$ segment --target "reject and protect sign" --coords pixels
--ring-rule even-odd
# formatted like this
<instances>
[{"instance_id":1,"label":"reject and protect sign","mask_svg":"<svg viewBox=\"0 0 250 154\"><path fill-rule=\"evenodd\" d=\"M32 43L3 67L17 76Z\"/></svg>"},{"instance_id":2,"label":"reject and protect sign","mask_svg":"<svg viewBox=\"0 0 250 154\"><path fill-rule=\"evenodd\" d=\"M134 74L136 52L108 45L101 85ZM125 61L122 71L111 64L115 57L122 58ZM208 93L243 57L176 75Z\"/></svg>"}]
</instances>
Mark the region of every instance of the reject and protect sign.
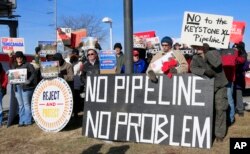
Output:
<instances>
[{"instance_id":1,"label":"reject and protect sign","mask_svg":"<svg viewBox=\"0 0 250 154\"><path fill-rule=\"evenodd\" d=\"M230 39L230 34L232 26L233 21L233 17L229 16L226 16L209 14L190 12L185 12L184 15L182 30L181 37L181 42L191 45L203 45L203 43L207 43L211 46L209 47L222 48L228 48L229 41Z\"/></svg>"},{"instance_id":2,"label":"reject and protect sign","mask_svg":"<svg viewBox=\"0 0 250 154\"><path fill-rule=\"evenodd\" d=\"M32 99L32 114L35 121L38 126L43 130L47 132L57 132L63 129L66 125L70 119L71 117L73 106L73 99L71 90L69 86L65 80L61 78L53 78L55 79L47 80L43 80L39 83L34 92Z\"/></svg>"}]
</instances>

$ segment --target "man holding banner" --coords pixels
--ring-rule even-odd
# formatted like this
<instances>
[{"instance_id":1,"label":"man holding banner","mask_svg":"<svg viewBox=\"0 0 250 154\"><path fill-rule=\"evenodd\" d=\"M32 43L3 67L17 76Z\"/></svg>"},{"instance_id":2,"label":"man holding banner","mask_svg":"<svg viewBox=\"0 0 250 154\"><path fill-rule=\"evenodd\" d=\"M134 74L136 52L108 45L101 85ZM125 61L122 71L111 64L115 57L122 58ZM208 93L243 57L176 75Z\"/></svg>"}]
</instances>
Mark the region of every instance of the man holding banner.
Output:
<instances>
[{"instance_id":1,"label":"man holding banner","mask_svg":"<svg viewBox=\"0 0 250 154\"><path fill-rule=\"evenodd\" d=\"M217 50L209 50L209 45L206 43L204 43L203 46L193 46L193 48L197 51L195 55L193 57L190 68L192 73L200 76L204 75L210 78L214 78L214 88L215 120L215 133L216 139L218 142L222 142L224 137L225 137L227 128L226 123L226 111L228 107L227 96L227 90L226 86L228 83L227 79L223 70L220 56Z\"/></svg>"},{"instance_id":2,"label":"man holding banner","mask_svg":"<svg viewBox=\"0 0 250 154\"><path fill-rule=\"evenodd\" d=\"M155 80L154 73L158 73L162 74L163 73L167 75L169 77L171 77L171 74L182 73L186 73L188 70L188 64L184 57L180 52L176 50L172 50L173 40L169 37L167 36L163 38L162 39L161 41L162 51L158 52L152 59L148 67L147 72L149 74L149 78L153 81ZM172 63L174 64L172 67Z\"/></svg>"}]
</instances>

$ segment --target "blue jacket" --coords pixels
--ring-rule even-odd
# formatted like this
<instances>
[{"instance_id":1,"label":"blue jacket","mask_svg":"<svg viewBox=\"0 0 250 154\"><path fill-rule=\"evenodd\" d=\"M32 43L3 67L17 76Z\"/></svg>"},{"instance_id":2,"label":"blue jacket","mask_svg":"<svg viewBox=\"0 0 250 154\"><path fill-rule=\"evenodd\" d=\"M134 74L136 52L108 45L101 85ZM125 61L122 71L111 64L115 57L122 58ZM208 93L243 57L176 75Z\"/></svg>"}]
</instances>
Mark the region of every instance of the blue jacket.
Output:
<instances>
[{"instance_id":1,"label":"blue jacket","mask_svg":"<svg viewBox=\"0 0 250 154\"><path fill-rule=\"evenodd\" d=\"M147 69L147 65L145 61L143 59L139 59L139 61L133 63L133 67L134 73L145 73Z\"/></svg>"}]
</instances>

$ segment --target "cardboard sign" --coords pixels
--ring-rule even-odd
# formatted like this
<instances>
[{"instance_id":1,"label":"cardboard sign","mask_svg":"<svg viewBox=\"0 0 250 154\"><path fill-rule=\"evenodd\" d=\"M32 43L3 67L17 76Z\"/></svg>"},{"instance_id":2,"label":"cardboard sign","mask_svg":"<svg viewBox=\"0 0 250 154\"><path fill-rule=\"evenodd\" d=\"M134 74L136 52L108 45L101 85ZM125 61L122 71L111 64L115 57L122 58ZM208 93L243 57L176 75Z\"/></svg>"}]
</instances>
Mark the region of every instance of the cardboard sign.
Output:
<instances>
[{"instance_id":1,"label":"cardboard sign","mask_svg":"<svg viewBox=\"0 0 250 154\"><path fill-rule=\"evenodd\" d=\"M233 17L229 16L225 16L208 14L191 12L185 12L184 16L182 29L181 36L181 42L190 45L198 45L202 47L203 43L207 43L211 46L209 47L222 48L228 48L230 38L230 34L232 26L233 21Z\"/></svg>"},{"instance_id":2,"label":"cardboard sign","mask_svg":"<svg viewBox=\"0 0 250 154\"><path fill-rule=\"evenodd\" d=\"M161 68L162 68L164 62L166 62L170 60L170 58L173 58L174 57L173 52L166 52L168 53L164 53L166 54L152 63L150 64L152 68L153 71L158 74L162 74L163 73Z\"/></svg>"},{"instance_id":3,"label":"cardboard sign","mask_svg":"<svg viewBox=\"0 0 250 154\"><path fill-rule=\"evenodd\" d=\"M161 50L160 40L159 37L153 37L149 38L146 38L146 52L148 53L155 54Z\"/></svg>"},{"instance_id":4,"label":"cardboard sign","mask_svg":"<svg viewBox=\"0 0 250 154\"><path fill-rule=\"evenodd\" d=\"M59 62L57 61L48 61L46 62L41 62L41 74L43 78L50 78L57 77L59 73Z\"/></svg>"},{"instance_id":5,"label":"cardboard sign","mask_svg":"<svg viewBox=\"0 0 250 154\"><path fill-rule=\"evenodd\" d=\"M73 101L72 92L69 86L65 80L61 78L55 78L51 80L47 80L43 79L37 86L33 94L32 99L31 110L32 108L32 115L36 123L43 131L50 132L57 132L61 130L66 126L69 121L71 117L73 106Z\"/></svg>"},{"instance_id":6,"label":"cardboard sign","mask_svg":"<svg viewBox=\"0 0 250 154\"><path fill-rule=\"evenodd\" d=\"M62 41L64 45L71 45L71 28L57 28L57 42L60 41Z\"/></svg>"},{"instance_id":7,"label":"cardboard sign","mask_svg":"<svg viewBox=\"0 0 250 154\"><path fill-rule=\"evenodd\" d=\"M71 47L73 48L77 48L79 45L81 41L84 37L87 37L87 30L85 29L82 29L75 31L71 33Z\"/></svg>"},{"instance_id":8,"label":"cardboard sign","mask_svg":"<svg viewBox=\"0 0 250 154\"><path fill-rule=\"evenodd\" d=\"M133 34L136 36L142 38L149 38L156 37L155 31L148 31L144 32L139 32Z\"/></svg>"},{"instance_id":9,"label":"cardboard sign","mask_svg":"<svg viewBox=\"0 0 250 154\"><path fill-rule=\"evenodd\" d=\"M87 37L82 39L83 45L82 49L85 50L92 49L96 49L95 46L97 39L98 38L92 37Z\"/></svg>"},{"instance_id":10,"label":"cardboard sign","mask_svg":"<svg viewBox=\"0 0 250 154\"><path fill-rule=\"evenodd\" d=\"M145 38L139 36L133 35L133 48L135 48L146 49L146 42Z\"/></svg>"},{"instance_id":11,"label":"cardboard sign","mask_svg":"<svg viewBox=\"0 0 250 154\"><path fill-rule=\"evenodd\" d=\"M45 55L49 54L52 55L56 53L57 45L56 46L56 41L38 41L38 46L41 47L41 53L39 54L47 56Z\"/></svg>"},{"instance_id":12,"label":"cardboard sign","mask_svg":"<svg viewBox=\"0 0 250 154\"><path fill-rule=\"evenodd\" d=\"M24 69L13 69L9 70L8 79L10 84L12 84L25 83L25 82L27 79L27 70L26 68Z\"/></svg>"},{"instance_id":13,"label":"cardboard sign","mask_svg":"<svg viewBox=\"0 0 250 154\"><path fill-rule=\"evenodd\" d=\"M233 25L231 30L230 41L231 42L236 43L240 43L238 42L243 41L243 38L246 24L245 22L235 21L233 21Z\"/></svg>"},{"instance_id":14,"label":"cardboard sign","mask_svg":"<svg viewBox=\"0 0 250 154\"><path fill-rule=\"evenodd\" d=\"M3 37L5 38L1 38L1 44L2 50L4 53L8 53L14 51L14 52L19 51L23 52L24 53L25 53L25 49L24 40L23 38L9 38Z\"/></svg>"},{"instance_id":15,"label":"cardboard sign","mask_svg":"<svg viewBox=\"0 0 250 154\"><path fill-rule=\"evenodd\" d=\"M214 83L213 79L206 79L196 76L187 74L174 76L171 80L164 75L158 76L159 82L155 84L151 82L147 75L109 75L87 76L86 94L85 101L83 123L83 133L85 136L107 140L126 141L132 141L140 143L165 144L176 146L207 148L211 148L212 138L213 104L213 91Z\"/></svg>"},{"instance_id":16,"label":"cardboard sign","mask_svg":"<svg viewBox=\"0 0 250 154\"><path fill-rule=\"evenodd\" d=\"M99 54L100 66L100 70L101 74L113 74L115 73L116 63L116 55L115 51L100 51Z\"/></svg>"}]
</instances>

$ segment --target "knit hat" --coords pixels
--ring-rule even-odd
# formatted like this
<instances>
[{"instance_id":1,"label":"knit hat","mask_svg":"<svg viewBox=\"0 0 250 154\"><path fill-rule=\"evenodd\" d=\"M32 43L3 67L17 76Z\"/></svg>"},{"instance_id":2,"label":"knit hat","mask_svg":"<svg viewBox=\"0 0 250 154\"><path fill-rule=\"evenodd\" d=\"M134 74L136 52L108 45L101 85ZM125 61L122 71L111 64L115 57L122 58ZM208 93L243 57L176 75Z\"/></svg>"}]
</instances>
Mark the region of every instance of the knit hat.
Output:
<instances>
[{"instance_id":1,"label":"knit hat","mask_svg":"<svg viewBox=\"0 0 250 154\"><path fill-rule=\"evenodd\" d=\"M171 47L173 43L173 41L170 37L166 36L162 38L161 43L161 44L165 42L166 43L168 43Z\"/></svg>"},{"instance_id":2,"label":"knit hat","mask_svg":"<svg viewBox=\"0 0 250 154\"><path fill-rule=\"evenodd\" d=\"M40 48L39 46L35 48L35 50L36 54L41 51L41 46Z\"/></svg>"},{"instance_id":3,"label":"knit hat","mask_svg":"<svg viewBox=\"0 0 250 154\"><path fill-rule=\"evenodd\" d=\"M122 47L121 43L115 43L114 47L114 51L116 48L120 48L122 51Z\"/></svg>"},{"instance_id":4,"label":"knit hat","mask_svg":"<svg viewBox=\"0 0 250 154\"><path fill-rule=\"evenodd\" d=\"M55 55L54 53L53 60L59 60L57 61L63 60L62 54L60 53L56 53Z\"/></svg>"},{"instance_id":5,"label":"knit hat","mask_svg":"<svg viewBox=\"0 0 250 154\"><path fill-rule=\"evenodd\" d=\"M15 57L19 57L23 58L24 56L23 52L19 51L18 50L15 54Z\"/></svg>"}]
</instances>

